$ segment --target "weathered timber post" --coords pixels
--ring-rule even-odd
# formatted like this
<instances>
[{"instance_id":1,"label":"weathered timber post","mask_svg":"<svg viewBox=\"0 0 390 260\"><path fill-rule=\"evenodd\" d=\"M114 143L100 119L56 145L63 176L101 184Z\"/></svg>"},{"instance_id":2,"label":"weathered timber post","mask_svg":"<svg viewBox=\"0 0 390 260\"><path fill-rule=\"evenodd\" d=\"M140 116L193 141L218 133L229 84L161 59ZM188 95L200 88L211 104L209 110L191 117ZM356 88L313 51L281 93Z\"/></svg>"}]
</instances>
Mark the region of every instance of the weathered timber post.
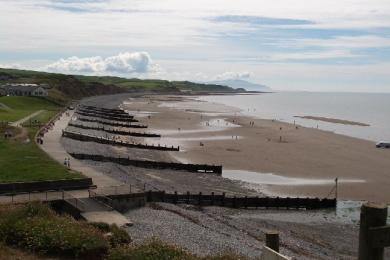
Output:
<instances>
[{"instance_id":1,"label":"weathered timber post","mask_svg":"<svg viewBox=\"0 0 390 260\"><path fill-rule=\"evenodd\" d=\"M270 231L266 232L266 246L273 250L277 252L279 252L279 233L276 231Z\"/></svg>"},{"instance_id":2,"label":"weathered timber post","mask_svg":"<svg viewBox=\"0 0 390 260\"><path fill-rule=\"evenodd\" d=\"M174 193L174 204L177 204L178 200L178 194L176 190Z\"/></svg>"},{"instance_id":3,"label":"weathered timber post","mask_svg":"<svg viewBox=\"0 0 390 260\"><path fill-rule=\"evenodd\" d=\"M152 192L150 189L147 194L147 202L152 202Z\"/></svg>"},{"instance_id":4,"label":"weathered timber post","mask_svg":"<svg viewBox=\"0 0 390 260\"><path fill-rule=\"evenodd\" d=\"M387 208L385 204L366 203L362 205L361 209L360 220L359 245L359 255L358 260L384 260L384 247L377 247L373 244L373 240L374 236L370 235L370 229L374 227L380 227L386 225L387 213Z\"/></svg>"},{"instance_id":5,"label":"weathered timber post","mask_svg":"<svg viewBox=\"0 0 390 260\"><path fill-rule=\"evenodd\" d=\"M198 199L198 205L201 206L202 204L202 192L199 192Z\"/></svg>"}]
</instances>

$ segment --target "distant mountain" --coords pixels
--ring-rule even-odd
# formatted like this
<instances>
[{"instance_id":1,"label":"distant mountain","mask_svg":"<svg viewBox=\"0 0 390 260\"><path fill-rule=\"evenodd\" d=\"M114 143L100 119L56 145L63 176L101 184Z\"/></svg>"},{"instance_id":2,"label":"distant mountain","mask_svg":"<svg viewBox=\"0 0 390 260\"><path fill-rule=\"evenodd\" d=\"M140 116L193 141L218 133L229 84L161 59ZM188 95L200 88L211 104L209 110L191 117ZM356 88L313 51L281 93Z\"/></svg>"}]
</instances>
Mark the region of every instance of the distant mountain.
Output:
<instances>
[{"instance_id":1,"label":"distant mountain","mask_svg":"<svg viewBox=\"0 0 390 260\"><path fill-rule=\"evenodd\" d=\"M261 84L252 83L244 80L234 79L236 80L233 79L229 80L225 80L213 81L209 83L219 85L224 85L229 87L237 89L240 88L246 89L248 91L259 91L268 92L273 90L269 87Z\"/></svg>"}]
</instances>

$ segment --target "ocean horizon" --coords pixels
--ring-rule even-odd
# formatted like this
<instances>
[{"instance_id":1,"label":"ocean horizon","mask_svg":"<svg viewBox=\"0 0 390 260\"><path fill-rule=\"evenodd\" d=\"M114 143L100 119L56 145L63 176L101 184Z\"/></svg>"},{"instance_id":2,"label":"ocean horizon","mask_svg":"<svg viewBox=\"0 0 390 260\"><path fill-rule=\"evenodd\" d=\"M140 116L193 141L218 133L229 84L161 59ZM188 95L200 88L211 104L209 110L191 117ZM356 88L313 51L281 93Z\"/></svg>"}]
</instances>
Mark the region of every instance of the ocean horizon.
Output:
<instances>
[{"instance_id":1,"label":"ocean horizon","mask_svg":"<svg viewBox=\"0 0 390 260\"><path fill-rule=\"evenodd\" d=\"M239 108L244 115L265 119L272 119L284 122L297 124L305 127L316 128L344 135L376 142L384 140L390 140L390 93L337 92L319 92L295 91L293 92L277 92L246 95L220 95L202 96L198 98L199 100L217 103ZM346 120L369 125L365 126L334 123L296 117L298 116L325 117L335 119Z\"/></svg>"}]
</instances>

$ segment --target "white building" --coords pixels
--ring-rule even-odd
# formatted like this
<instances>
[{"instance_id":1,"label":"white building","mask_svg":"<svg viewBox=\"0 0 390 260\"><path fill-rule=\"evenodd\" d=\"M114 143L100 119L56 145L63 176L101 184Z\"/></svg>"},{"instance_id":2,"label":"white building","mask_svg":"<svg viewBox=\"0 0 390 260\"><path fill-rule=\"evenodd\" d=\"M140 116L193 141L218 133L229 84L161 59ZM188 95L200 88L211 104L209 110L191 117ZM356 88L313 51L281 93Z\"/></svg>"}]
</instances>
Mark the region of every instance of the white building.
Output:
<instances>
[{"instance_id":1,"label":"white building","mask_svg":"<svg viewBox=\"0 0 390 260\"><path fill-rule=\"evenodd\" d=\"M46 89L39 85L33 84L8 84L2 88L6 90L6 94L10 96L48 96L48 92Z\"/></svg>"}]
</instances>

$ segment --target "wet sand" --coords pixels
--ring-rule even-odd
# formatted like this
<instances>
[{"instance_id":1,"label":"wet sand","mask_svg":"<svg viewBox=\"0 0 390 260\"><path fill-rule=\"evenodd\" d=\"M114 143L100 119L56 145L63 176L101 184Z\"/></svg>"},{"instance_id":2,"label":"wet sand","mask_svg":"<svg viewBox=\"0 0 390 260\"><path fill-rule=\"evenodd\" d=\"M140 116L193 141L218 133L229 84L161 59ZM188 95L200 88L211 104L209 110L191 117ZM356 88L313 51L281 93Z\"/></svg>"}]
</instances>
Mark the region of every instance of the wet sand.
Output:
<instances>
[{"instance_id":1,"label":"wet sand","mask_svg":"<svg viewBox=\"0 0 390 260\"><path fill-rule=\"evenodd\" d=\"M180 145L183 151L169 153L178 160L184 162L215 164L222 164L226 170L238 170L262 173L271 173L278 176L304 179L301 185L242 183L248 187L273 195L314 196L323 197L327 196L334 186L333 181L337 176L340 180L338 194L340 199L364 200L390 202L390 172L390 151L376 148L373 142L340 135L329 132L271 120L255 119L241 115L237 109L217 104L198 101L190 98L163 96L152 96L129 100L121 106L136 115L139 113L145 115L139 118L141 122L149 125L148 131L164 134L159 142L169 145ZM325 180L325 183L318 183L318 180ZM254 122L253 127L249 122Z\"/></svg>"},{"instance_id":2,"label":"wet sand","mask_svg":"<svg viewBox=\"0 0 390 260\"><path fill-rule=\"evenodd\" d=\"M297 118L309 119L311 120L327 122L332 123L348 125L365 126L370 126L369 124L353 121L346 120L342 119L330 118L326 117L310 116L294 116Z\"/></svg>"}]
</instances>

